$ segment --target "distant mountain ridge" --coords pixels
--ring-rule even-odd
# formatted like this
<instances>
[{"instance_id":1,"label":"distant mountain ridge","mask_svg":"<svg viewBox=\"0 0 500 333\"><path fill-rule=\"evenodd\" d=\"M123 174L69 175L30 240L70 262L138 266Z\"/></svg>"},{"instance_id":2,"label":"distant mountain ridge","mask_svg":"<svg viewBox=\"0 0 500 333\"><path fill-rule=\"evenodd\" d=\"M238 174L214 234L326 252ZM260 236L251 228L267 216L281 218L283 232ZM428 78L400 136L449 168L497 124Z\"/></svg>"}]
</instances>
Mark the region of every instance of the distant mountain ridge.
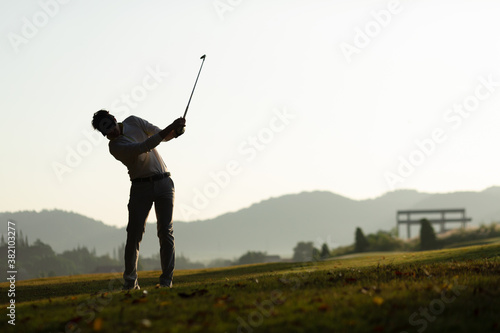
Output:
<instances>
[{"instance_id":1,"label":"distant mountain ridge","mask_svg":"<svg viewBox=\"0 0 500 333\"><path fill-rule=\"evenodd\" d=\"M319 245L326 242L331 248L353 243L355 228L360 226L366 234L380 230L388 231L396 226L396 210L409 209L446 208L466 208L468 216L473 218L472 226L500 220L500 187L492 187L480 192L458 192L438 194L422 193L412 190L399 190L387 193L374 199L354 200L330 192L320 191L291 194L265 200L235 212L224 214L213 219L193 222L174 222L174 233L176 241L176 252L194 260L207 260L217 258L236 258L248 251L265 251L269 254L291 256L294 247L298 241L312 241ZM39 239L48 244L58 253L80 246L96 249L97 254L110 254L124 242L126 234L125 228L113 227L76 213L57 210L44 210L40 212L30 211L0 213L1 221L12 219L17 222L17 230L28 236L30 242ZM158 243L155 224L148 223L141 247L141 254L147 257L158 252ZM6 228L2 232L5 238Z\"/></svg>"}]
</instances>

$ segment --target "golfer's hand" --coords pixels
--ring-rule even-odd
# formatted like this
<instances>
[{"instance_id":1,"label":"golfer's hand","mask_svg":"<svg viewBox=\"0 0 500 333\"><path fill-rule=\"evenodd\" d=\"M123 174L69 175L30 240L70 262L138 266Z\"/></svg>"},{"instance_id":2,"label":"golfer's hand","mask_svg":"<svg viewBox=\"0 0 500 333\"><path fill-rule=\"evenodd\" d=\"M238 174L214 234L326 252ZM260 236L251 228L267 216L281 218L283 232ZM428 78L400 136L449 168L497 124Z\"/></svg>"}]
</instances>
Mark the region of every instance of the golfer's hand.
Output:
<instances>
[{"instance_id":1,"label":"golfer's hand","mask_svg":"<svg viewBox=\"0 0 500 333\"><path fill-rule=\"evenodd\" d=\"M176 119L176 120L166 127L159 133L162 138L166 141L168 141L179 136L180 134L181 136L184 131L185 121L185 119L181 118Z\"/></svg>"},{"instance_id":2,"label":"golfer's hand","mask_svg":"<svg viewBox=\"0 0 500 333\"><path fill-rule=\"evenodd\" d=\"M185 118L179 118L175 120L172 124L173 127L176 128L177 128L185 126L186 121Z\"/></svg>"},{"instance_id":3,"label":"golfer's hand","mask_svg":"<svg viewBox=\"0 0 500 333\"><path fill-rule=\"evenodd\" d=\"M185 131L185 122L186 124L185 118L179 118L175 120L172 125L173 125L175 133L175 136L176 138L183 134Z\"/></svg>"}]
</instances>

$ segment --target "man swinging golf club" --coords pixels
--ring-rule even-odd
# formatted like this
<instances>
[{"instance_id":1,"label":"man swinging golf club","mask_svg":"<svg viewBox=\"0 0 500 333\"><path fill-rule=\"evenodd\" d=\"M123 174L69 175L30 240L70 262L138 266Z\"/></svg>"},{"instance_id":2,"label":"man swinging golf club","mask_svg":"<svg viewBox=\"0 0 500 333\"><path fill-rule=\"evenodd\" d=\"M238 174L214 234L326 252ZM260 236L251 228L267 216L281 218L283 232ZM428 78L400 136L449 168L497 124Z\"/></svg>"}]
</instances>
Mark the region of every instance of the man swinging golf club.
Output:
<instances>
[{"instance_id":1,"label":"man swinging golf club","mask_svg":"<svg viewBox=\"0 0 500 333\"><path fill-rule=\"evenodd\" d=\"M166 166L155 147L163 141L168 141L182 134L185 123L183 118L177 119L171 124L162 130L143 119L135 116L128 117L121 123L117 123L115 117L105 110L100 110L93 115L92 126L109 139L109 152L127 167L131 182L130 196L128 206L129 215L125 251L124 289L140 289L137 279L137 267L139 251L139 246L143 236L147 217L154 201L157 220L157 233L160 244L160 256L162 272L159 282L160 286L171 287L175 260L175 249L172 220L174 197L174 185Z\"/></svg>"},{"instance_id":2,"label":"man swinging golf club","mask_svg":"<svg viewBox=\"0 0 500 333\"><path fill-rule=\"evenodd\" d=\"M163 141L168 141L183 134L185 129L185 118L201 69L201 67L183 117L177 119L162 130L143 119L135 116L130 116L120 123L116 121L115 117L106 110L100 110L93 115L92 126L109 139L109 152L126 166L132 183L128 207L129 214L125 250L125 269L123 275L124 282L123 289L139 289L137 269L139 250L139 246L145 230L146 220L154 202L157 221L157 233L160 245L160 257L162 273L159 279L159 286L171 288L175 263L175 246L173 232L173 210L175 190L174 185L166 166L155 147ZM206 56L202 56L203 62Z\"/></svg>"}]
</instances>

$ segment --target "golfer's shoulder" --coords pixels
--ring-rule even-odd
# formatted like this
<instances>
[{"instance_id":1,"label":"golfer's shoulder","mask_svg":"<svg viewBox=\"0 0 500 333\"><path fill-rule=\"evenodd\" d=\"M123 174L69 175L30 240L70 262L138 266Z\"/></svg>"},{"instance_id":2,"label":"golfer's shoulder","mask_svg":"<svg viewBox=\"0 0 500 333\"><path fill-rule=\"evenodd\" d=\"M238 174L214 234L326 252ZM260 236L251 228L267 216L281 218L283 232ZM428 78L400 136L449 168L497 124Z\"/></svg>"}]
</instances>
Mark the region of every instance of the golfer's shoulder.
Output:
<instances>
[{"instance_id":1,"label":"golfer's shoulder","mask_svg":"<svg viewBox=\"0 0 500 333\"><path fill-rule=\"evenodd\" d=\"M113 139L108 142L108 146L110 149L110 150L117 147L126 142L123 136L119 136L119 137Z\"/></svg>"},{"instance_id":2,"label":"golfer's shoulder","mask_svg":"<svg viewBox=\"0 0 500 333\"><path fill-rule=\"evenodd\" d=\"M141 123L145 121L145 120L139 117L132 115L128 117L121 123L134 124Z\"/></svg>"}]
</instances>

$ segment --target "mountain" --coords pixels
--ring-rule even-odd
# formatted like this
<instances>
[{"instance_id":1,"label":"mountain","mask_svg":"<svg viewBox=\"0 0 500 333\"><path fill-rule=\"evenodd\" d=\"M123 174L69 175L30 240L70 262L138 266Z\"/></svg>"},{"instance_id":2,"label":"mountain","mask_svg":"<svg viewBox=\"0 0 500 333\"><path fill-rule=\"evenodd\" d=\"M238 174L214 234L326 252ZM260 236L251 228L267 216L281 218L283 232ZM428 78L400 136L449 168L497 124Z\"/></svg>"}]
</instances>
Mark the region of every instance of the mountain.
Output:
<instances>
[{"instance_id":1,"label":"mountain","mask_svg":"<svg viewBox=\"0 0 500 333\"><path fill-rule=\"evenodd\" d=\"M300 241L313 241L318 246L325 242L332 248L353 243L355 227L361 227L366 234L380 230L388 231L396 226L396 211L406 209L450 208L466 208L468 216L473 218L472 226L500 220L500 210L497 203L500 202L500 187L493 187L480 192L459 192L435 194L418 192L413 190L397 190L372 199L354 200L329 192L318 191L287 195L262 201L239 211L225 214L213 219L194 222L174 222L174 233L176 240L176 251L192 260L208 260L216 258L236 258L248 251L265 251L269 254L277 254L283 256L291 256L294 246ZM80 246L86 246L90 249L96 248L97 254L110 254L125 241L125 228L116 228L78 214L58 210L52 211L45 210L40 212L29 211L10 213L0 213L0 218L4 221L11 218L17 222L17 228L29 237L30 243L38 238L51 245L57 253ZM158 253L158 243L155 224L148 223L141 247L141 255L148 256Z\"/></svg>"},{"instance_id":2,"label":"mountain","mask_svg":"<svg viewBox=\"0 0 500 333\"><path fill-rule=\"evenodd\" d=\"M298 241L314 241L318 246L326 242L331 248L352 243L356 226L360 226L367 232L375 231L381 228L389 229L395 226L395 211L400 204L399 196L392 198L380 198L382 204L378 205L378 200L355 201L329 192L306 192L266 200L234 213L225 214L211 220L192 223L179 223L175 225L178 243L197 244L184 253L189 257L222 257L226 253L233 253L238 256L248 250L257 251L265 251L271 254L290 256L294 247ZM404 193L407 202L416 203L421 196L417 193Z\"/></svg>"},{"instance_id":3,"label":"mountain","mask_svg":"<svg viewBox=\"0 0 500 333\"><path fill-rule=\"evenodd\" d=\"M0 221L12 220L16 222L16 231L28 236L28 240L31 245L37 238L45 243L49 244L56 253L60 253L66 250L70 250L79 246L85 246L91 250L95 246L97 254L101 255L107 253L112 254L114 248L121 244L118 240L117 236L125 237L124 230L122 235L121 229L107 225L101 222L73 212L67 212L59 210L43 210L39 212L33 211L10 212L0 213ZM7 233L3 229L2 234Z\"/></svg>"}]
</instances>

